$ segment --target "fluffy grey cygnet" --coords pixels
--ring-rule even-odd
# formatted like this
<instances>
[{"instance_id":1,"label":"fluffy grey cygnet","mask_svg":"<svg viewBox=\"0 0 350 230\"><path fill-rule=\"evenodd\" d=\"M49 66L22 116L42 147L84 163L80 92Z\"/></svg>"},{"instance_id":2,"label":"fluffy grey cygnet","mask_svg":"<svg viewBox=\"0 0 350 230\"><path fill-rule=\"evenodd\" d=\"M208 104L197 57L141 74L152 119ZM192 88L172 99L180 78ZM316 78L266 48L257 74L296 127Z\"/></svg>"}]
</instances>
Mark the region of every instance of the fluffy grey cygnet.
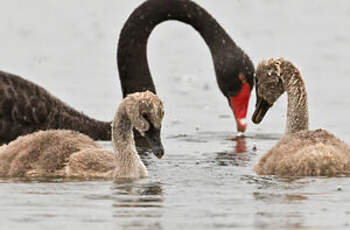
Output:
<instances>
[{"instance_id":1,"label":"fluffy grey cygnet","mask_svg":"<svg viewBox=\"0 0 350 230\"><path fill-rule=\"evenodd\" d=\"M40 131L20 137L8 144L0 147L0 177L61 177L96 178L104 178L108 179L117 178L139 178L146 177L148 173L136 150L133 135L133 128L137 129L148 141L155 155L160 159L164 153L160 138L160 131L162 119L164 114L162 103L158 97L149 91L131 94L121 102L115 115L112 125L112 140L114 152L107 150L98 145L89 137L76 131L64 130L54 130Z\"/></svg>"},{"instance_id":2,"label":"fluffy grey cygnet","mask_svg":"<svg viewBox=\"0 0 350 230\"><path fill-rule=\"evenodd\" d=\"M350 146L325 130L319 129L313 131L309 130L309 123L307 95L303 79L298 68L289 61L279 57L279 59L271 59L263 61L258 65L256 75L256 83L257 102L255 111L252 119L254 123L260 123L267 111L280 96L286 91L288 98L287 125L285 134L277 144L261 158L255 168L257 174L266 175L295 176L327 176L346 175L350 174Z\"/></svg>"}]
</instances>

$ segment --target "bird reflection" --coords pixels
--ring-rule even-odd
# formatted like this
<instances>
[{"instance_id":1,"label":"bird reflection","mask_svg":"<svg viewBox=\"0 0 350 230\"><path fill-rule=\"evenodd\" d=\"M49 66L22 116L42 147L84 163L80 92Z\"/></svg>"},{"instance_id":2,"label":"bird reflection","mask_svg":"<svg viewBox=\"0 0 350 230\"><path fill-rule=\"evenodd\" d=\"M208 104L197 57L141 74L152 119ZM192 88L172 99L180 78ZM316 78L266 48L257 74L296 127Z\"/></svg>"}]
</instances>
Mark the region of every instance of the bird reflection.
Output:
<instances>
[{"instance_id":1,"label":"bird reflection","mask_svg":"<svg viewBox=\"0 0 350 230\"><path fill-rule=\"evenodd\" d=\"M126 181L123 183L119 183L114 186L114 190L113 194L115 198L114 197L114 201L113 207L162 207L163 198L162 195L162 191L160 183L138 183L131 181Z\"/></svg>"},{"instance_id":2,"label":"bird reflection","mask_svg":"<svg viewBox=\"0 0 350 230\"><path fill-rule=\"evenodd\" d=\"M163 215L163 191L160 183L151 182L147 182L119 181L113 186L113 197L114 197L112 206L113 208L113 217L118 219L117 224L127 229L139 229L140 226L147 227L147 229L162 229L160 221Z\"/></svg>"},{"instance_id":3,"label":"bird reflection","mask_svg":"<svg viewBox=\"0 0 350 230\"><path fill-rule=\"evenodd\" d=\"M251 153L247 152L247 149L245 137L236 137L229 140L235 141L235 145L233 149L228 151L222 152L218 152L216 158L218 165L223 166L227 166L231 165L238 166L247 166L247 164L251 158Z\"/></svg>"},{"instance_id":4,"label":"bird reflection","mask_svg":"<svg viewBox=\"0 0 350 230\"><path fill-rule=\"evenodd\" d=\"M236 145L235 146L236 153L245 153L247 150L245 138L244 136L240 137L236 137L231 139L232 141L236 141Z\"/></svg>"},{"instance_id":5,"label":"bird reflection","mask_svg":"<svg viewBox=\"0 0 350 230\"><path fill-rule=\"evenodd\" d=\"M262 205L263 208L259 208L255 211L254 224L256 228L277 229L305 229L305 217L303 212L293 211L286 209L280 212L276 212L276 205L280 205L280 207L286 207L280 204L287 204L296 203L300 205L303 201L308 199L307 196L300 194L282 194L266 192L259 192L261 191L252 193L255 200L261 201L269 205ZM268 207L274 207L272 208L266 208ZM282 221L287 220L289 221Z\"/></svg>"}]
</instances>

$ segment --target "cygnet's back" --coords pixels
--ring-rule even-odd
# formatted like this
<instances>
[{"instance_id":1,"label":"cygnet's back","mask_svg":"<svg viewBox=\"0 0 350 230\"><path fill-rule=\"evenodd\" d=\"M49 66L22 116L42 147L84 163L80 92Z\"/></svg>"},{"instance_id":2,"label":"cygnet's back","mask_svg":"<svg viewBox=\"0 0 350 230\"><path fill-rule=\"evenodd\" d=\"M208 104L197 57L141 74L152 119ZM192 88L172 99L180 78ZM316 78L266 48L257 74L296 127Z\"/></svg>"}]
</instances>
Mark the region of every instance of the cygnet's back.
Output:
<instances>
[{"instance_id":1,"label":"cygnet's back","mask_svg":"<svg viewBox=\"0 0 350 230\"><path fill-rule=\"evenodd\" d=\"M258 174L267 175L298 176L329 176L345 174L350 174L350 147L332 134L322 129L320 129L313 131L304 131L286 134L272 149L261 158L255 168L255 170Z\"/></svg>"},{"instance_id":2,"label":"cygnet's back","mask_svg":"<svg viewBox=\"0 0 350 230\"><path fill-rule=\"evenodd\" d=\"M87 136L75 131L65 130L49 130L47 131L40 131L17 138L16 140L7 145L3 145L0 149L0 176L5 177L15 177L26 176L26 174L36 173L39 168L43 170L47 169L47 172L43 172L43 176L59 176L60 172L66 162L67 157L72 153L80 151L81 149L92 148L98 148L98 146L92 139Z\"/></svg>"}]
</instances>

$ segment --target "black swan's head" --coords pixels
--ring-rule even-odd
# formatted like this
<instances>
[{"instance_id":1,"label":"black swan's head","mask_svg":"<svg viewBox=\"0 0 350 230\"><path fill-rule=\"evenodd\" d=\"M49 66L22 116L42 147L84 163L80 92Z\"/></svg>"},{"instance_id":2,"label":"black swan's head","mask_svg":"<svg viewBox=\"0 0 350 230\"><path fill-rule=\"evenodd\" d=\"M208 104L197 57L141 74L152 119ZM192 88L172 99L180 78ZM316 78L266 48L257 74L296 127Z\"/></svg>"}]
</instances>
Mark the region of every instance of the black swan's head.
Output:
<instances>
[{"instance_id":1,"label":"black swan's head","mask_svg":"<svg viewBox=\"0 0 350 230\"><path fill-rule=\"evenodd\" d=\"M281 76L281 65L285 59L271 59L265 60L260 63L257 68L256 75L256 93L257 99L255 111L252 118L252 121L257 124L260 123L269 109L274 103L283 93L285 91Z\"/></svg>"},{"instance_id":2,"label":"black swan's head","mask_svg":"<svg viewBox=\"0 0 350 230\"><path fill-rule=\"evenodd\" d=\"M240 47L238 47L232 39L213 17L204 9L190 0L147 0L142 4L130 15L121 32L118 45L118 51L117 58L120 78L124 97L130 93L142 91L147 89L153 92L156 92L147 61L147 45L148 39L153 29L159 24L168 20L176 20L181 21L190 25L200 34L210 49L214 63L217 81L221 91L226 97L233 112L236 120L238 131L244 132L247 126L246 117L250 95L252 89L254 84L254 66L249 58Z\"/></svg>"},{"instance_id":3,"label":"black swan's head","mask_svg":"<svg viewBox=\"0 0 350 230\"><path fill-rule=\"evenodd\" d=\"M229 105L232 110L236 120L237 128L238 132L244 132L247 126L247 122L246 118L249 102L251 91L254 86L254 73L255 71L254 66L248 56L241 51L240 53L235 55L233 59L229 59L230 63L226 64L224 68L219 69L223 71L217 71L217 78L219 86L221 90L228 99ZM231 64L232 60L236 63L233 65Z\"/></svg>"}]
</instances>

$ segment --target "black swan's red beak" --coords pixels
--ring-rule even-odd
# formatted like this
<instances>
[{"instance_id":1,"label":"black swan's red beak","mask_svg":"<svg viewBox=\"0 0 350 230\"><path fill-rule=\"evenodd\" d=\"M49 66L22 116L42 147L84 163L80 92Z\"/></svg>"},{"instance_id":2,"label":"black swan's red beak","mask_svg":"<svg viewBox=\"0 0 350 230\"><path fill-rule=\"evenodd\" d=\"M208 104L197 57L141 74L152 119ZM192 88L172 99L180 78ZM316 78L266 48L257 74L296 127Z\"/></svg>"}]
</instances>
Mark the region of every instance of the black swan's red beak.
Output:
<instances>
[{"instance_id":1,"label":"black swan's red beak","mask_svg":"<svg viewBox=\"0 0 350 230\"><path fill-rule=\"evenodd\" d=\"M245 131L247 126L247 122L246 118L248 107L250 95L250 86L247 82L243 82L241 90L238 95L230 97L229 99L229 103L235 117L237 125L237 129L240 133Z\"/></svg>"}]
</instances>

